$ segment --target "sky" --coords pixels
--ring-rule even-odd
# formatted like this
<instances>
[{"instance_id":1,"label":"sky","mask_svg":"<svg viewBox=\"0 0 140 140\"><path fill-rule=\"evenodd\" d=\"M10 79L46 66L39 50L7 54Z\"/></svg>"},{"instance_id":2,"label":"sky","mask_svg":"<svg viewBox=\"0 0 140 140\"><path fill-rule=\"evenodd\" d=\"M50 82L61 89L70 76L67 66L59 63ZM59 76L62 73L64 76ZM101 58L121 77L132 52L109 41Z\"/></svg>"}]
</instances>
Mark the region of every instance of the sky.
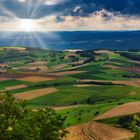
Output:
<instances>
[{"instance_id":1,"label":"sky","mask_svg":"<svg viewBox=\"0 0 140 140\"><path fill-rule=\"evenodd\" d=\"M37 31L41 32L52 31L72 31L87 30L94 31L94 30L98 31L119 30L117 31L124 30L140 30L140 0L0 0L0 31L25 31L30 32Z\"/></svg>"}]
</instances>

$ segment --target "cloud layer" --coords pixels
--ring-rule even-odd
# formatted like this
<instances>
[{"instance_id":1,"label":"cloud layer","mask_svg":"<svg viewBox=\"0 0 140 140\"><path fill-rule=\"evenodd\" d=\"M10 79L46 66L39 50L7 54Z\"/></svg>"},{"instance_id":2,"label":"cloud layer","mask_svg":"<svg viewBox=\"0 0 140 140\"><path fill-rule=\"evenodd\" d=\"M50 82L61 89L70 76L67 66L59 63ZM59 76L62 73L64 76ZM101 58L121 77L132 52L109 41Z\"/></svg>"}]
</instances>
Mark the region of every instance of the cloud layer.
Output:
<instances>
[{"instance_id":1,"label":"cloud layer","mask_svg":"<svg viewBox=\"0 0 140 140\"><path fill-rule=\"evenodd\" d=\"M140 30L140 0L115 0L115 2L111 0L107 0L103 2L103 0L75 0L77 1L71 0L11 0L13 1L5 0L0 0L0 30L7 31L23 31L20 27L20 21L23 19L31 19L32 24L36 25L33 31L59 31L64 30L68 31L79 30Z\"/></svg>"}]
</instances>

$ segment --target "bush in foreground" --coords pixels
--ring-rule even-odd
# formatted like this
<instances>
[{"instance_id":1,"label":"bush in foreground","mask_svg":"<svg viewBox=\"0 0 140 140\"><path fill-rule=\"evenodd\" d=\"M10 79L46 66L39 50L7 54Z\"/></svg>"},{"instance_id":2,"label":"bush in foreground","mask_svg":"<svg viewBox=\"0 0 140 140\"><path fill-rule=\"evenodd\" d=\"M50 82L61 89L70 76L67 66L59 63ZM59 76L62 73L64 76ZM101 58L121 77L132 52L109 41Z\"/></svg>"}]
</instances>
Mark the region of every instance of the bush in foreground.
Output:
<instances>
[{"instance_id":1,"label":"bush in foreground","mask_svg":"<svg viewBox=\"0 0 140 140\"><path fill-rule=\"evenodd\" d=\"M135 131L135 135L133 139L131 140L140 140L140 113L139 115L137 114L133 116L133 119L130 124L130 128L131 128L134 133Z\"/></svg>"},{"instance_id":2,"label":"bush in foreground","mask_svg":"<svg viewBox=\"0 0 140 140\"><path fill-rule=\"evenodd\" d=\"M25 102L21 102L17 101L14 97L8 94L6 95L1 95L0 98L0 140L60 140L64 137L66 136L67 132L64 127L64 124L65 118L64 118L59 115L53 110L49 109L35 110L28 109Z\"/></svg>"},{"instance_id":3,"label":"bush in foreground","mask_svg":"<svg viewBox=\"0 0 140 140\"><path fill-rule=\"evenodd\" d=\"M122 127L127 128L133 131L135 135L134 138L130 139L133 140L140 140L140 114L134 114L136 115L124 116L119 119L119 123Z\"/></svg>"}]
</instances>

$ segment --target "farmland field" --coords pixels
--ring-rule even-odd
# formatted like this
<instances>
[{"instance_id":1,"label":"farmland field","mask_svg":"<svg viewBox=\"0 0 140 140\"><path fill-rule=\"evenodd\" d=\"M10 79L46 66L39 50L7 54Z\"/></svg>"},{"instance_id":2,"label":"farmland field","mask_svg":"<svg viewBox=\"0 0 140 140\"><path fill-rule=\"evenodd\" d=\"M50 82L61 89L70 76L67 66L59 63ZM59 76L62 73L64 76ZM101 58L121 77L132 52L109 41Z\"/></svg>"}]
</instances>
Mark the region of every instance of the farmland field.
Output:
<instances>
[{"instance_id":1,"label":"farmland field","mask_svg":"<svg viewBox=\"0 0 140 140\"><path fill-rule=\"evenodd\" d=\"M28 77L20 78L18 80L30 82L41 82L46 81L55 80L53 78L41 77L39 77L35 76L37 77L33 76L29 77L31 76Z\"/></svg>"},{"instance_id":2,"label":"farmland field","mask_svg":"<svg viewBox=\"0 0 140 140\"><path fill-rule=\"evenodd\" d=\"M87 51L82 51L72 52L67 51L61 52L45 50L37 49L39 50L34 50L26 48L24 52L18 51L13 50L14 53L18 54L16 58L15 55L11 55L11 50L3 51L1 48L0 53L0 94L6 93L11 94L15 97L22 100L27 100L28 107L34 109L38 109L47 107L56 109L56 112L66 117L65 126L69 127L68 129L73 133L75 132L70 128L76 129L81 132L80 138L86 139L83 132L81 127L88 122L101 118L110 118L110 117L126 115L132 113L140 113L140 62L137 60L133 60L133 57L129 58L127 56L133 55L133 53L126 51L127 55L122 51L109 51L105 50ZM89 127L91 132L97 127L101 125L96 122L92 124L84 127ZM125 129L122 134L117 136L122 137L126 134L133 134ZM107 137L116 136L112 131ZM124 105L125 107L125 111L120 107ZM119 131L120 129L113 128L113 130ZM110 129L111 127L104 125L105 127ZM136 54L140 57L139 52ZM117 108L120 111L116 112ZM72 126L76 124L76 127ZM135 108L136 110L130 109Z\"/></svg>"},{"instance_id":3,"label":"farmland field","mask_svg":"<svg viewBox=\"0 0 140 140\"><path fill-rule=\"evenodd\" d=\"M57 91L57 89L55 88L42 88L44 89L40 89L28 91L14 94L14 97L18 99L25 100L27 100L35 98L42 96L46 94L49 94Z\"/></svg>"}]
</instances>

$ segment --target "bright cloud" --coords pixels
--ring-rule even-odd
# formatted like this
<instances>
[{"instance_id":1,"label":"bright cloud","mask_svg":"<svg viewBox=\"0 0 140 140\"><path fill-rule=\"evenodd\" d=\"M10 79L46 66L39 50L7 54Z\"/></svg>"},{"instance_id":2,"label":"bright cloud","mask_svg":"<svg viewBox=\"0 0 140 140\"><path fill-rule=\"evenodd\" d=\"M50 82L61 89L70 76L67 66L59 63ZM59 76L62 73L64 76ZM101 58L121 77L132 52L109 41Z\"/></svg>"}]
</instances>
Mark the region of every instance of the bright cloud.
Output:
<instances>
[{"instance_id":1,"label":"bright cloud","mask_svg":"<svg viewBox=\"0 0 140 140\"><path fill-rule=\"evenodd\" d=\"M49 5L55 5L61 3L62 3L66 0L46 0L44 3L44 4Z\"/></svg>"},{"instance_id":2,"label":"bright cloud","mask_svg":"<svg viewBox=\"0 0 140 140\"><path fill-rule=\"evenodd\" d=\"M32 31L61 31L65 30L69 31L78 30L139 30L140 28L140 18L136 16L125 16L119 13L108 12L107 10L103 9L102 10L95 12L86 17L76 16L77 17L71 16L63 16L59 17L60 19L61 17L61 22L58 22L57 18L59 18L57 16L53 15L44 17L45 18L39 19L30 19L30 24L34 25L33 26ZM0 30L7 31L24 31L24 29L20 27L21 21L20 23L21 19L12 19L9 21L6 19L8 18L0 17L0 20L4 22L1 22L0 23ZM80 8L75 8L78 9Z\"/></svg>"},{"instance_id":3,"label":"bright cloud","mask_svg":"<svg viewBox=\"0 0 140 140\"><path fill-rule=\"evenodd\" d=\"M15 1L23 3L24 3L28 0L15 0Z\"/></svg>"},{"instance_id":4,"label":"bright cloud","mask_svg":"<svg viewBox=\"0 0 140 140\"><path fill-rule=\"evenodd\" d=\"M76 6L73 11L74 12L82 11L80 6Z\"/></svg>"}]
</instances>

